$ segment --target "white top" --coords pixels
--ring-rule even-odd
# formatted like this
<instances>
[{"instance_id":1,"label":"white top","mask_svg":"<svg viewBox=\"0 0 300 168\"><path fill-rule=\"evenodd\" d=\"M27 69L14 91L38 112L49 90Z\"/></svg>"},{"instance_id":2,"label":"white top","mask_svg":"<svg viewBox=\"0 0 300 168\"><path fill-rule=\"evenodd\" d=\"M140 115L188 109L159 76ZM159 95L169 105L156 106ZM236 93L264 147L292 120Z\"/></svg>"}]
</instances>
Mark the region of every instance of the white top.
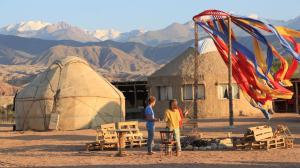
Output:
<instances>
[{"instance_id":1,"label":"white top","mask_svg":"<svg viewBox=\"0 0 300 168\"><path fill-rule=\"evenodd\" d=\"M218 51L212 39L210 38L206 38L204 39L199 41L198 43L199 49L198 47L199 54L205 54L205 53Z\"/></svg>"}]
</instances>

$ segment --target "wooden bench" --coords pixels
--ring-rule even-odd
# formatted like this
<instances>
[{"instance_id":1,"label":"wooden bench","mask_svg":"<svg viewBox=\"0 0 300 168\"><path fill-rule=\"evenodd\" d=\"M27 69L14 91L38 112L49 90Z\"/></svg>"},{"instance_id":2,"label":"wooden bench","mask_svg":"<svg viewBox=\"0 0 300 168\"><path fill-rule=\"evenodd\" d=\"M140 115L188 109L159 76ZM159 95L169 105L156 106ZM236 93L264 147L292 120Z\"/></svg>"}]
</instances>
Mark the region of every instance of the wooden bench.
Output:
<instances>
[{"instance_id":1,"label":"wooden bench","mask_svg":"<svg viewBox=\"0 0 300 168\"><path fill-rule=\"evenodd\" d=\"M103 150L106 148L117 148L118 146L118 140L116 130L115 123L109 123L111 124L107 124L99 125L101 126L96 129L96 141L91 143L87 143L86 146L86 148L88 151L93 150Z\"/></svg>"},{"instance_id":2,"label":"wooden bench","mask_svg":"<svg viewBox=\"0 0 300 168\"><path fill-rule=\"evenodd\" d=\"M126 145L132 148L132 147L137 146L141 147L146 145L147 143L147 139L143 137L143 135L140 131L138 125L138 121L129 121L127 122L118 122L117 125L118 130L122 130L122 129L126 130L130 130L129 131L125 136Z\"/></svg>"}]
</instances>

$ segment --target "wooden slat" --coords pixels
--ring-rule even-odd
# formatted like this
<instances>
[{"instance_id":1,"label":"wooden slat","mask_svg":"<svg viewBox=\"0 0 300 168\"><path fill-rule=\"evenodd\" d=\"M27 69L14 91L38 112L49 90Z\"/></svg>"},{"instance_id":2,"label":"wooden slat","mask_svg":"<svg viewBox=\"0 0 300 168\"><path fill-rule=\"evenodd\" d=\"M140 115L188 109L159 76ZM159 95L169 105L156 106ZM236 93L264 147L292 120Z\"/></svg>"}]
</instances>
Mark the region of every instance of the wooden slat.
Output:
<instances>
[{"instance_id":1,"label":"wooden slat","mask_svg":"<svg viewBox=\"0 0 300 168\"><path fill-rule=\"evenodd\" d=\"M125 135L125 137L126 141L130 147L137 146L137 145L140 146L145 145L147 140L143 137L143 135L140 131L138 125L138 121L129 121L127 122L118 122L117 124L117 128L120 130L125 129L130 131Z\"/></svg>"},{"instance_id":2,"label":"wooden slat","mask_svg":"<svg viewBox=\"0 0 300 168\"><path fill-rule=\"evenodd\" d=\"M255 127L251 127L247 129L251 131L247 131L251 133L251 134L247 136L249 136L253 135L253 136L256 142L257 141L258 141L266 139L272 138L274 134L273 133L272 128L268 126L259 126Z\"/></svg>"}]
</instances>

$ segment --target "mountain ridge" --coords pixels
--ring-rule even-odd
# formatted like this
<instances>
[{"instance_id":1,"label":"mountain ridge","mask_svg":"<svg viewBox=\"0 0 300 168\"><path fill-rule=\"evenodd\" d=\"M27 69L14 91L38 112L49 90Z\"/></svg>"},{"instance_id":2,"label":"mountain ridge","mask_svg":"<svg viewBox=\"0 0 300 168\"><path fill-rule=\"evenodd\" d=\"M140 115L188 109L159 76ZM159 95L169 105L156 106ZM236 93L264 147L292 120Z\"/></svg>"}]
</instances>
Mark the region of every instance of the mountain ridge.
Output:
<instances>
[{"instance_id":1,"label":"mountain ridge","mask_svg":"<svg viewBox=\"0 0 300 168\"><path fill-rule=\"evenodd\" d=\"M141 29L137 29L126 32L122 32L115 29L105 29L87 30L67 23L62 21L57 23L51 23L40 21L30 21L26 22L22 22L17 24L11 24L0 28L0 34L20 36L22 37L39 38L49 40L72 40L82 42L98 42L108 40L112 40L122 42L135 42L142 43L146 45L154 46L168 43L177 42L184 42L192 39L194 34L193 33L193 28L194 24L193 21L188 21L184 23L179 23L175 22L170 24L165 27L156 30L152 30L146 31ZM300 29L300 16L287 20L278 20L274 19L262 18L256 15L252 14L250 17L264 20L272 24L277 25L286 26L295 29ZM203 32L202 30L199 31Z\"/></svg>"}]
</instances>

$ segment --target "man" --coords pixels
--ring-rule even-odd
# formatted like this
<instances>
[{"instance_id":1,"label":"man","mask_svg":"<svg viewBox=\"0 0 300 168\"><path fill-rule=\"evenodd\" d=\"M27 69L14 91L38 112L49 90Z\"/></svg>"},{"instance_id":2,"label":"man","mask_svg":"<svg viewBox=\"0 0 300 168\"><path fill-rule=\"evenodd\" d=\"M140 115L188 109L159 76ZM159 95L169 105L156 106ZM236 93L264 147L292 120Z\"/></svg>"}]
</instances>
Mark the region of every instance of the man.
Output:
<instances>
[{"instance_id":1,"label":"man","mask_svg":"<svg viewBox=\"0 0 300 168\"><path fill-rule=\"evenodd\" d=\"M164 121L167 123L167 127L170 131L174 131L174 137L176 141L177 156L179 156L181 151L180 134L180 124L181 118L180 114L178 110L177 100L175 99L174 99L169 102L169 109L166 110L165 113Z\"/></svg>"},{"instance_id":2,"label":"man","mask_svg":"<svg viewBox=\"0 0 300 168\"><path fill-rule=\"evenodd\" d=\"M150 96L149 100L148 101L148 105L145 110L146 128L147 126L148 136L147 143L148 151L148 155L151 155L155 153L155 152L152 151L153 145L154 136L155 126L154 122L158 120L156 119L155 118L153 108L154 107L156 102L156 98L154 96Z\"/></svg>"}]
</instances>

